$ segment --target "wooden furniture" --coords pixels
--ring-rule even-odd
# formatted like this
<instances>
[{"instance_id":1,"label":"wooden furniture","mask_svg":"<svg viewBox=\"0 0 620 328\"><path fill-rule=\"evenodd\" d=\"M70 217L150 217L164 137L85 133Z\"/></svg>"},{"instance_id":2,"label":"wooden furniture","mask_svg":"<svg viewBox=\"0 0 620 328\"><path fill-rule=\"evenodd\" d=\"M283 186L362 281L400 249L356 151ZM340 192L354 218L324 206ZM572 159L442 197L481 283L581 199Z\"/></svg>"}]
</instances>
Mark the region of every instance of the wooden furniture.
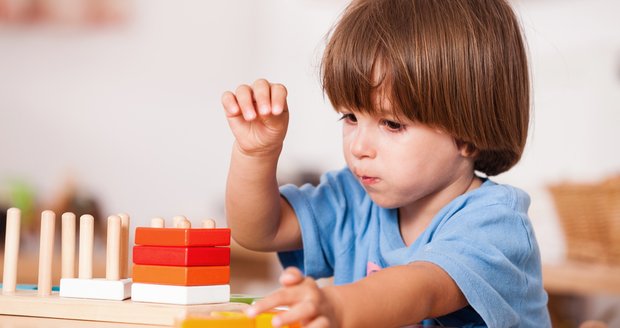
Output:
<instances>
[{"instance_id":1,"label":"wooden furniture","mask_svg":"<svg viewBox=\"0 0 620 328\"><path fill-rule=\"evenodd\" d=\"M616 298L620 296L620 266L611 266L603 264L587 262L567 262L555 264L543 264L543 284L549 295L548 308L551 316L552 326L561 328L570 327L608 327L603 321L585 321L593 314L575 313L575 308L583 308L585 300L593 297L610 296Z\"/></svg>"},{"instance_id":2,"label":"wooden furniture","mask_svg":"<svg viewBox=\"0 0 620 328\"><path fill-rule=\"evenodd\" d=\"M550 293L557 294L576 294L583 295L606 294L620 295L620 266L612 266L595 263L571 262L566 262L557 264L543 264L543 281L545 289Z\"/></svg>"}]
</instances>

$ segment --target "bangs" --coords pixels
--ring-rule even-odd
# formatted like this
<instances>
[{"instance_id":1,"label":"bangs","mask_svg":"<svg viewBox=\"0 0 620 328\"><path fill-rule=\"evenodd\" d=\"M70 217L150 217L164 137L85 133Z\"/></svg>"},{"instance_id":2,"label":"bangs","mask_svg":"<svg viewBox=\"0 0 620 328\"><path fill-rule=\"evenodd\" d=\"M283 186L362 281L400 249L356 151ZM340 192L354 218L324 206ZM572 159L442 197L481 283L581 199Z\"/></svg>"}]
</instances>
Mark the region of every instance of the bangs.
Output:
<instances>
[{"instance_id":1,"label":"bangs","mask_svg":"<svg viewBox=\"0 0 620 328\"><path fill-rule=\"evenodd\" d=\"M323 90L328 97L335 110L338 111L344 108L354 111L372 115L391 113L396 117L402 116L402 110L397 109L399 104L394 103L395 97L393 88L395 72L384 37L376 28L379 24L372 23L378 18L363 12L354 6L348 9L353 12L357 10L359 15L348 15L349 19L344 18L332 32L331 39L324 52L321 68ZM386 101L390 101L390 108L384 108Z\"/></svg>"},{"instance_id":2,"label":"bangs","mask_svg":"<svg viewBox=\"0 0 620 328\"><path fill-rule=\"evenodd\" d=\"M380 1L353 1L345 11L344 15L328 36L329 40L324 53L321 66L321 77L323 89L336 111L346 109L371 115L380 116L388 113L397 119L424 122L429 122L428 115L420 105L419 92L423 74L420 74L421 65L413 63L411 59L420 57L413 53L418 47L410 47L412 31L408 28L411 18L411 9L407 8L407 1L397 1L389 6L384 6Z\"/></svg>"}]
</instances>

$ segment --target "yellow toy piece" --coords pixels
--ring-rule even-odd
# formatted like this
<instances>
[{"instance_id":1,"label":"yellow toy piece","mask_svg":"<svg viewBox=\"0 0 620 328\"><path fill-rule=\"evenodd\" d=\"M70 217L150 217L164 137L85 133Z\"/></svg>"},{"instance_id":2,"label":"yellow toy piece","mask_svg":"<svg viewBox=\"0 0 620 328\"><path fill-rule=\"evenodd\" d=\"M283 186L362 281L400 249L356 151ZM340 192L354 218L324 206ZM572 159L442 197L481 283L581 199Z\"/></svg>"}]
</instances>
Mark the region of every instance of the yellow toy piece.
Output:
<instances>
[{"instance_id":1,"label":"yellow toy piece","mask_svg":"<svg viewBox=\"0 0 620 328\"><path fill-rule=\"evenodd\" d=\"M255 324L254 319L249 318L241 312L212 312L210 316L204 316L188 317L181 322L180 328L255 328Z\"/></svg>"},{"instance_id":2,"label":"yellow toy piece","mask_svg":"<svg viewBox=\"0 0 620 328\"><path fill-rule=\"evenodd\" d=\"M274 311L262 313L255 318L249 318L242 312L214 311L208 316L189 317L182 321L179 327L182 328L273 328L271 323L274 316L282 311ZM292 325L283 326L283 328L301 328L301 324L294 324Z\"/></svg>"},{"instance_id":3,"label":"yellow toy piece","mask_svg":"<svg viewBox=\"0 0 620 328\"><path fill-rule=\"evenodd\" d=\"M247 318L247 317L243 312L223 311L214 311L210 313L211 317L220 318Z\"/></svg>"},{"instance_id":4,"label":"yellow toy piece","mask_svg":"<svg viewBox=\"0 0 620 328\"><path fill-rule=\"evenodd\" d=\"M283 312L281 311L274 311L272 312L268 312L259 314L255 319L255 328L273 328L272 324L271 323L274 316L278 314L278 312ZM283 326L283 328L301 328L301 325L297 323L294 323L296 324Z\"/></svg>"}]
</instances>

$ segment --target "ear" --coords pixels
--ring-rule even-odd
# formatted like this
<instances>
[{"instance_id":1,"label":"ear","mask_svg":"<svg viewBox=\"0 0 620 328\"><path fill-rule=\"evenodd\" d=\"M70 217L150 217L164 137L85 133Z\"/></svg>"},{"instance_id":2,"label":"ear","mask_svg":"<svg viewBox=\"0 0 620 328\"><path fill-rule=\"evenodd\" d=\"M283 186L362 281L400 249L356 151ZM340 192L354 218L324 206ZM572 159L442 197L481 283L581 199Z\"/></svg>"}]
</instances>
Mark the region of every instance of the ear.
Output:
<instances>
[{"instance_id":1,"label":"ear","mask_svg":"<svg viewBox=\"0 0 620 328\"><path fill-rule=\"evenodd\" d=\"M474 158L478 156L479 152L479 151L475 145L469 142L464 141L459 139L455 139L455 141L457 148L462 156L468 158Z\"/></svg>"}]
</instances>

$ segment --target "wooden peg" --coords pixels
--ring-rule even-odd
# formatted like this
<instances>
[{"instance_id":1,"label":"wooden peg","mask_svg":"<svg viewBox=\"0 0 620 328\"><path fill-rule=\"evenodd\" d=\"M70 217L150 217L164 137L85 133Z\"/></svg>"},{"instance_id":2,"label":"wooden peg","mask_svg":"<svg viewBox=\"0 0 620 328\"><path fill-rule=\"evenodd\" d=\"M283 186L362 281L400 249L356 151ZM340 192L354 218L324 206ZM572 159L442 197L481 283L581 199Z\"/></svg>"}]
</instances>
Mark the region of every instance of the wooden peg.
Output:
<instances>
[{"instance_id":1,"label":"wooden peg","mask_svg":"<svg viewBox=\"0 0 620 328\"><path fill-rule=\"evenodd\" d=\"M187 229L191 228L191 222L189 220L185 219L186 220L182 220L177 224L177 228Z\"/></svg>"},{"instance_id":2,"label":"wooden peg","mask_svg":"<svg viewBox=\"0 0 620 328\"><path fill-rule=\"evenodd\" d=\"M203 228L211 229L215 229L216 227L216 221L212 219L206 219L202 221L203 225Z\"/></svg>"},{"instance_id":3,"label":"wooden peg","mask_svg":"<svg viewBox=\"0 0 620 328\"><path fill-rule=\"evenodd\" d=\"M129 245L130 216L126 213L122 213L118 215L121 219L121 225L120 248L120 278L124 279L129 277L128 263L129 255L128 257Z\"/></svg>"},{"instance_id":4,"label":"wooden peg","mask_svg":"<svg viewBox=\"0 0 620 328\"><path fill-rule=\"evenodd\" d=\"M120 258L120 246L121 224L121 219L118 215L113 215L108 217L107 235L106 254L106 280L120 280L120 268L119 264Z\"/></svg>"},{"instance_id":5,"label":"wooden peg","mask_svg":"<svg viewBox=\"0 0 620 328\"><path fill-rule=\"evenodd\" d=\"M157 228L164 228L165 226L165 221L163 218L157 217L152 219L151 218L151 222L150 227Z\"/></svg>"},{"instance_id":6,"label":"wooden peg","mask_svg":"<svg viewBox=\"0 0 620 328\"><path fill-rule=\"evenodd\" d=\"M76 217L74 213L67 212L62 214L61 219L61 278L75 278L75 253L76 231Z\"/></svg>"},{"instance_id":7,"label":"wooden peg","mask_svg":"<svg viewBox=\"0 0 620 328\"><path fill-rule=\"evenodd\" d=\"M3 285L2 294L15 293L17 280L17 268L19 253L21 211L16 208L11 208L7 210L7 215L4 254L3 279Z\"/></svg>"},{"instance_id":8,"label":"wooden peg","mask_svg":"<svg viewBox=\"0 0 620 328\"><path fill-rule=\"evenodd\" d=\"M55 225L55 212L48 210L42 212L41 217L40 246L39 257L38 280L38 296L47 296L51 295L52 285L52 272Z\"/></svg>"},{"instance_id":9,"label":"wooden peg","mask_svg":"<svg viewBox=\"0 0 620 328\"><path fill-rule=\"evenodd\" d=\"M83 215L80 217L79 236L79 251L78 274L78 278L83 279L91 279L93 276L93 255L94 233L94 217L91 215Z\"/></svg>"},{"instance_id":10,"label":"wooden peg","mask_svg":"<svg viewBox=\"0 0 620 328\"><path fill-rule=\"evenodd\" d=\"M179 228L179 223L188 219L184 216L174 216L173 219L173 227L178 228Z\"/></svg>"}]
</instances>

